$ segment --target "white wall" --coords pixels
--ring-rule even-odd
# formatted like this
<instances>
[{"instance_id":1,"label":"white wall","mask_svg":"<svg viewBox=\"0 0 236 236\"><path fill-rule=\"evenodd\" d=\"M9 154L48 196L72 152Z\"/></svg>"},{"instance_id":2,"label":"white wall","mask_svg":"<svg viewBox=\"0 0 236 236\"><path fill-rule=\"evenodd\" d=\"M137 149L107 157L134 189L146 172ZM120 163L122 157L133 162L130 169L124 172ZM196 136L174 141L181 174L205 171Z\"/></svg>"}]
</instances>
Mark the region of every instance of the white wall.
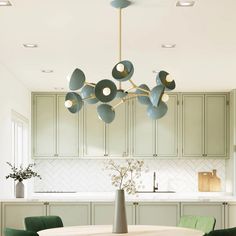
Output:
<instances>
[{"instance_id":1,"label":"white wall","mask_svg":"<svg viewBox=\"0 0 236 236\"><path fill-rule=\"evenodd\" d=\"M20 82L14 78L14 77L5 67L0 64L0 125L0 198L6 198L13 197L12 188L12 180L6 180L5 177L9 172L9 168L6 164L7 161L12 162L11 143L11 111L13 110L19 113L25 117L30 121L30 91Z\"/></svg>"}]
</instances>

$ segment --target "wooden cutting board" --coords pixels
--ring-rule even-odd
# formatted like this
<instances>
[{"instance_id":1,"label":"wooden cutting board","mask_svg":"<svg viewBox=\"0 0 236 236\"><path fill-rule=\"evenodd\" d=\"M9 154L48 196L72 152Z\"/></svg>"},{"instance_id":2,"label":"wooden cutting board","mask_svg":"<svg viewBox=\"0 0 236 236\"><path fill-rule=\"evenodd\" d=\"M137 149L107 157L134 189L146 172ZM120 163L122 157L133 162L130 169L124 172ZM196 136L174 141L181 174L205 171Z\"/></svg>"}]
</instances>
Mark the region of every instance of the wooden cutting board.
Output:
<instances>
[{"instance_id":1,"label":"wooden cutting board","mask_svg":"<svg viewBox=\"0 0 236 236\"><path fill-rule=\"evenodd\" d=\"M210 179L212 176L212 172L198 172L198 191L203 192L209 192L210 190Z\"/></svg>"},{"instance_id":2,"label":"wooden cutting board","mask_svg":"<svg viewBox=\"0 0 236 236\"><path fill-rule=\"evenodd\" d=\"M217 172L214 168L212 175L211 179L210 177L210 181L209 185L210 183L209 189L210 187L210 192L217 192L221 191L221 181L219 177L217 176Z\"/></svg>"}]
</instances>

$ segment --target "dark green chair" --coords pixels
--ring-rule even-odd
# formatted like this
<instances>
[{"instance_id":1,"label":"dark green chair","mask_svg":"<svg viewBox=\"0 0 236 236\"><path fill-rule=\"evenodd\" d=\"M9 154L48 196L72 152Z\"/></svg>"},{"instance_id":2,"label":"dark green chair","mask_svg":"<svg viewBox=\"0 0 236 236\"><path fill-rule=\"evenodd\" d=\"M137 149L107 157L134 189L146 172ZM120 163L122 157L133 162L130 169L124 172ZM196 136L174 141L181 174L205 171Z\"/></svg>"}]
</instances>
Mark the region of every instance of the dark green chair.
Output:
<instances>
[{"instance_id":1,"label":"dark green chair","mask_svg":"<svg viewBox=\"0 0 236 236\"><path fill-rule=\"evenodd\" d=\"M236 227L233 228L223 229L211 231L210 233L203 235L206 236L236 236Z\"/></svg>"},{"instance_id":2,"label":"dark green chair","mask_svg":"<svg viewBox=\"0 0 236 236\"><path fill-rule=\"evenodd\" d=\"M190 228L195 229L197 222L197 217L195 216L187 215L183 215L185 216L181 216L180 221L178 225L178 227Z\"/></svg>"},{"instance_id":3,"label":"dark green chair","mask_svg":"<svg viewBox=\"0 0 236 236\"><path fill-rule=\"evenodd\" d=\"M7 236L40 236L37 233L29 231L15 229L9 228L5 228L4 231L4 235Z\"/></svg>"},{"instance_id":4,"label":"dark green chair","mask_svg":"<svg viewBox=\"0 0 236 236\"><path fill-rule=\"evenodd\" d=\"M60 217L58 216L36 216L32 217L26 217L25 220L25 226L26 230L35 232L37 233L38 231L47 229L54 228L63 227L63 223Z\"/></svg>"},{"instance_id":5,"label":"dark green chair","mask_svg":"<svg viewBox=\"0 0 236 236\"><path fill-rule=\"evenodd\" d=\"M197 222L195 228L195 229L205 232L203 233L208 233L213 230L214 230L216 221L214 217L206 216L197 216Z\"/></svg>"}]
</instances>

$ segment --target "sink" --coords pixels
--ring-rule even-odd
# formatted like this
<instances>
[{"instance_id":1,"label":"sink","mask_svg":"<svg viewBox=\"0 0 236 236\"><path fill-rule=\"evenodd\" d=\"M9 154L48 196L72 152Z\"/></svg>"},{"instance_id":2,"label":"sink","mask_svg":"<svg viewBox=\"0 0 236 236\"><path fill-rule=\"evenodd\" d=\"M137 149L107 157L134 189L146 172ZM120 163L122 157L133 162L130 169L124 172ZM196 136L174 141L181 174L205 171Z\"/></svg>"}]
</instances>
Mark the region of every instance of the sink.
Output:
<instances>
[{"instance_id":1,"label":"sink","mask_svg":"<svg viewBox=\"0 0 236 236\"><path fill-rule=\"evenodd\" d=\"M166 190L168 191L154 191L156 192L152 191L138 191L135 193L177 193L174 191L170 191Z\"/></svg>"}]
</instances>

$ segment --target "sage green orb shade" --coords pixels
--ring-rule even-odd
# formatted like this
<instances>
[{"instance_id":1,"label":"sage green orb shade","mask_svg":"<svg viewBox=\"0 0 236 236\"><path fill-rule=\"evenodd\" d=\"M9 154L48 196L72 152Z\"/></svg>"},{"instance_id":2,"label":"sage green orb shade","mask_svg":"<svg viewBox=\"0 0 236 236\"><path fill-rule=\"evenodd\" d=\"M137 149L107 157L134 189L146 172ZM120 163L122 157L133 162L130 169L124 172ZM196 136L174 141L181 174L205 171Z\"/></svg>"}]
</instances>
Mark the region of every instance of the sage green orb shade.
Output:
<instances>
[{"instance_id":1,"label":"sage green orb shade","mask_svg":"<svg viewBox=\"0 0 236 236\"><path fill-rule=\"evenodd\" d=\"M122 89L118 89L117 91L116 98L123 98L128 95L128 92L126 92Z\"/></svg>"},{"instance_id":2,"label":"sage green orb shade","mask_svg":"<svg viewBox=\"0 0 236 236\"><path fill-rule=\"evenodd\" d=\"M156 79L157 85L162 85L164 86L166 90L171 90L175 89L175 82L174 80L168 81L168 79L169 73L165 71L160 71L157 75Z\"/></svg>"},{"instance_id":3,"label":"sage green orb shade","mask_svg":"<svg viewBox=\"0 0 236 236\"><path fill-rule=\"evenodd\" d=\"M129 61L125 60L120 62L115 65L112 71L112 75L114 79L121 82L129 80L132 76L134 72L134 68L132 63Z\"/></svg>"},{"instance_id":4,"label":"sage green orb shade","mask_svg":"<svg viewBox=\"0 0 236 236\"><path fill-rule=\"evenodd\" d=\"M67 102L68 104L69 102L69 106L66 106L68 110L72 113L75 113L80 111L83 105L83 101L80 95L74 92L70 92L66 94L65 101L65 106Z\"/></svg>"},{"instance_id":5,"label":"sage green orb shade","mask_svg":"<svg viewBox=\"0 0 236 236\"><path fill-rule=\"evenodd\" d=\"M168 108L166 104L167 103L165 103L161 101L158 107L152 105L148 106L147 111L148 117L150 117L150 118L155 120L158 119L162 118L167 112Z\"/></svg>"},{"instance_id":6,"label":"sage green orb shade","mask_svg":"<svg viewBox=\"0 0 236 236\"><path fill-rule=\"evenodd\" d=\"M95 91L94 87L93 87L89 85L85 85L82 89L81 92L82 97L86 103L90 104L94 104L98 102L98 100L95 96ZM91 97L92 96L94 97ZM92 98L89 98L90 97Z\"/></svg>"},{"instance_id":7,"label":"sage green orb shade","mask_svg":"<svg viewBox=\"0 0 236 236\"><path fill-rule=\"evenodd\" d=\"M85 82L85 76L82 70L81 70L77 68L73 71L73 72L70 79L69 84L69 86L70 90L75 91L73 90L77 90L81 88L82 88Z\"/></svg>"},{"instance_id":8,"label":"sage green orb shade","mask_svg":"<svg viewBox=\"0 0 236 236\"><path fill-rule=\"evenodd\" d=\"M134 92L137 94L142 94L140 95L144 94L144 96L138 96L138 101L142 104L146 105L150 105L151 103L150 99L148 95L149 95L148 93L142 90L138 89ZM137 87L144 89L148 91L150 91L149 87L145 84L142 84Z\"/></svg>"},{"instance_id":9,"label":"sage green orb shade","mask_svg":"<svg viewBox=\"0 0 236 236\"><path fill-rule=\"evenodd\" d=\"M159 104L161 100L161 98L164 92L165 88L163 85L157 85L159 86L155 86L151 91L150 96L150 100L152 104L152 105L157 107Z\"/></svg>"},{"instance_id":10,"label":"sage green orb shade","mask_svg":"<svg viewBox=\"0 0 236 236\"><path fill-rule=\"evenodd\" d=\"M114 120L115 116L115 111L113 110L111 105L107 104L101 104L97 107L97 111L99 119L100 119L106 123L110 123Z\"/></svg>"},{"instance_id":11,"label":"sage green orb shade","mask_svg":"<svg viewBox=\"0 0 236 236\"><path fill-rule=\"evenodd\" d=\"M95 87L95 95L98 100L104 103L106 103L112 101L116 96L117 91L117 87L116 87L115 83L110 80L106 80L106 79L98 82Z\"/></svg>"},{"instance_id":12,"label":"sage green orb shade","mask_svg":"<svg viewBox=\"0 0 236 236\"><path fill-rule=\"evenodd\" d=\"M131 2L127 0L113 0L111 3L112 6L116 8L122 8L120 9L127 7L131 4Z\"/></svg>"}]
</instances>

